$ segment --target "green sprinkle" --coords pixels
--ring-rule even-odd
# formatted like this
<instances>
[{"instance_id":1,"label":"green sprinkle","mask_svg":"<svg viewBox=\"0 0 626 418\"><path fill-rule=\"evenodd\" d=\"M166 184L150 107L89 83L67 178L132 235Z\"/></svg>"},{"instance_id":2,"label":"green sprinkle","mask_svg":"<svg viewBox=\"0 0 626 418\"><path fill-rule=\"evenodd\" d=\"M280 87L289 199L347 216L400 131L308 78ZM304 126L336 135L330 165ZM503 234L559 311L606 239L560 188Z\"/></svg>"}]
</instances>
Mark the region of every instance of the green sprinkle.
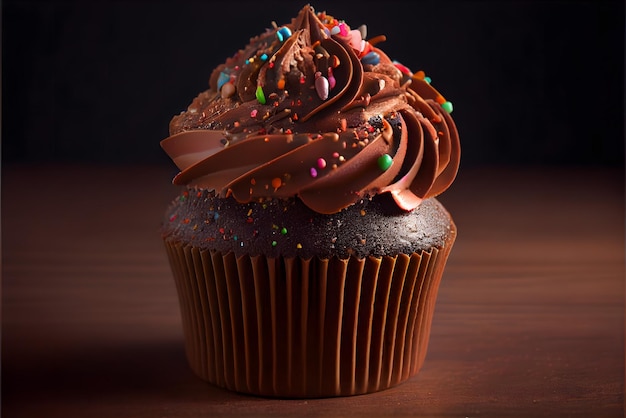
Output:
<instances>
[{"instance_id":1,"label":"green sprinkle","mask_svg":"<svg viewBox=\"0 0 626 418\"><path fill-rule=\"evenodd\" d=\"M447 101L441 105L444 110L448 113L452 113L453 109L453 106L451 102Z\"/></svg>"},{"instance_id":2,"label":"green sprinkle","mask_svg":"<svg viewBox=\"0 0 626 418\"><path fill-rule=\"evenodd\" d=\"M431 78L427 76L425 76L424 79L424 81L428 83L429 84L431 84Z\"/></svg>"},{"instance_id":3,"label":"green sprinkle","mask_svg":"<svg viewBox=\"0 0 626 418\"><path fill-rule=\"evenodd\" d=\"M391 156L387 154L383 154L385 155L380 156L377 161L378 167L383 171L384 171L388 170L391 166L393 162L393 160Z\"/></svg>"},{"instance_id":4,"label":"green sprinkle","mask_svg":"<svg viewBox=\"0 0 626 418\"><path fill-rule=\"evenodd\" d=\"M277 241L272 241L271 245L274 247L277 245Z\"/></svg>"},{"instance_id":5,"label":"green sprinkle","mask_svg":"<svg viewBox=\"0 0 626 418\"><path fill-rule=\"evenodd\" d=\"M266 99L263 91L262 86L258 86L256 90L256 97L259 103L262 104L266 104Z\"/></svg>"},{"instance_id":6,"label":"green sprinkle","mask_svg":"<svg viewBox=\"0 0 626 418\"><path fill-rule=\"evenodd\" d=\"M286 235L287 233L287 228L285 227L283 227L280 232L282 233L280 234Z\"/></svg>"}]
</instances>

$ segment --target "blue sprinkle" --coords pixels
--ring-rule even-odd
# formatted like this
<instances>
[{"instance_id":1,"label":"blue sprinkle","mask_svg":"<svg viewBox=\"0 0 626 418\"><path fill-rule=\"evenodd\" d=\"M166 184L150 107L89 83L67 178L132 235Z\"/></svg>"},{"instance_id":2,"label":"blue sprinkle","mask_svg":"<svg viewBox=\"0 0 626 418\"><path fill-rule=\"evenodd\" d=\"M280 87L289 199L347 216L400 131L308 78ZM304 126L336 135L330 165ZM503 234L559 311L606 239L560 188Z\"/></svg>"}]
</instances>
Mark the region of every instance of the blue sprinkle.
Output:
<instances>
[{"instance_id":1,"label":"blue sprinkle","mask_svg":"<svg viewBox=\"0 0 626 418\"><path fill-rule=\"evenodd\" d=\"M292 34L289 28L287 27L281 27L276 33L277 37L280 42L282 42L286 39L290 37Z\"/></svg>"},{"instance_id":2,"label":"blue sprinkle","mask_svg":"<svg viewBox=\"0 0 626 418\"><path fill-rule=\"evenodd\" d=\"M268 55L264 53L264 54L261 55L260 58L262 61L266 61L268 59Z\"/></svg>"},{"instance_id":3,"label":"blue sprinkle","mask_svg":"<svg viewBox=\"0 0 626 418\"><path fill-rule=\"evenodd\" d=\"M219 213L215 212L213 218L214 216L214 220L217 220L219 217Z\"/></svg>"},{"instance_id":4,"label":"blue sprinkle","mask_svg":"<svg viewBox=\"0 0 626 418\"><path fill-rule=\"evenodd\" d=\"M227 73L223 72L220 72L217 82L217 90L219 91L223 85L230 81L230 77Z\"/></svg>"},{"instance_id":5,"label":"blue sprinkle","mask_svg":"<svg viewBox=\"0 0 626 418\"><path fill-rule=\"evenodd\" d=\"M361 59L362 63L366 65L375 65L379 63L380 61L380 56L377 52L372 51L367 54Z\"/></svg>"},{"instance_id":6,"label":"blue sprinkle","mask_svg":"<svg viewBox=\"0 0 626 418\"><path fill-rule=\"evenodd\" d=\"M429 84L431 83L431 78L427 76L426 76L423 78L425 79L423 80Z\"/></svg>"}]
</instances>

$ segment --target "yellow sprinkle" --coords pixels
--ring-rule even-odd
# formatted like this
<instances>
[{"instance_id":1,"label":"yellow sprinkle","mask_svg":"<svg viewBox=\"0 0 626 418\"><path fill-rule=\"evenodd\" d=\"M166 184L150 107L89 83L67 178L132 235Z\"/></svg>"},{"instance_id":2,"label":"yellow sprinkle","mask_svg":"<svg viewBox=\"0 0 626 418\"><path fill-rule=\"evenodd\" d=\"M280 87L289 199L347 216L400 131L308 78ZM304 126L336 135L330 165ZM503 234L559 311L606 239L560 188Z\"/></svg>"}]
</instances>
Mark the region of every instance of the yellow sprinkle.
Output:
<instances>
[{"instance_id":1,"label":"yellow sprinkle","mask_svg":"<svg viewBox=\"0 0 626 418\"><path fill-rule=\"evenodd\" d=\"M295 246L299 249L302 249L302 245L299 243Z\"/></svg>"}]
</instances>

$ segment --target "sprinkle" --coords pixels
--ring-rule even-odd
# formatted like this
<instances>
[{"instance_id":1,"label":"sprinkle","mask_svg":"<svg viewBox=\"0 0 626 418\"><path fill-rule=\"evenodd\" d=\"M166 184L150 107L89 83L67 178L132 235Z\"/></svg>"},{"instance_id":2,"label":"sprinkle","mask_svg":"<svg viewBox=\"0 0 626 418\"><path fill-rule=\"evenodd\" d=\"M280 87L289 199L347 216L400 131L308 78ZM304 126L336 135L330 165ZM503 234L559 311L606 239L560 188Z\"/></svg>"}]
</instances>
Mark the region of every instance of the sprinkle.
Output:
<instances>
[{"instance_id":1,"label":"sprinkle","mask_svg":"<svg viewBox=\"0 0 626 418\"><path fill-rule=\"evenodd\" d=\"M442 105L441 103L442 108L448 113L452 113L453 109L453 106L451 102L447 101L445 101Z\"/></svg>"},{"instance_id":2,"label":"sprinkle","mask_svg":"<svg viewBox=\"0 0 626 418\"><path fill-rule=\"evenodd\" d=\"M334 26L330 31L331 35L335 35L339 34L341 30L339 26Z\"/></svg>"},{"instance_id":3,"label":"sprinkle","mask_svg":"<svg viewBox=\"0 0 626 418\"><path fill-rule=\"evenodd\" d=\"M332 55L330 59L330 63L332 68L337 68L340 64L340 60L336 55Z\"/></svg>"},{"instance_id":4,"label":"sprinkle","mask_svg":"<svg viewBox=\"0 0 626 418\"><path fill-rule=\"evenodd\" d=\"M222 98L226 98L230 97L234 94L236 89L233 83L227 83L222 87L221 92L221 96Z\"/></svg>"},{"instance_id":5,"label":"sprinkle","mask_svg":"<svg viewBox=\"0 0 626 418\"><path fill-rule=\"evenodd\" d=\"M319 175L318 174L317 170L313 167L310 168L310 173L311 177L315 178Z\"/></svg>"},{"instance_id":6,"label":"sprinkle","mask_svg":"<svg viewBox=\"0 0 626 418\"><path fill-rule=\"evenodd\" d=\"M302 249L302 244L300 243L299 242L296 246L297 249Z\"/></svg>"},{"instance_id":7,"label":"sprinkle","mask_svg":"<svg viewBox=\"0 0 626 418\"><path fill-rule=\"evenodd\" d=\"M380 156L377 161L378 167L383 171L384 171L388 170L391 166L393 162L393 161L392 157L388 154L383 154L385 155Z\"/></svg>"},{"instance_id":8,"label":"sprinkle","mask_svg":"<svg viewBox=\"0 0 626 418\"><path fill-rule=\"evenodd\" d=\"M224 72L220 72L220 73L217 80L217 90L219 91L222 87L224 85L230 80L230 76L226 73Z\"/></svg>"},{"instance_id":9,"label":"sprinkle","mask_svg":"<svg viewBox=\"0 0 626 418\"><path fill-rule=\"evenodd\" d=\"M253 109L250 113L250 117L253 118L255 118L257 115L258 111L257 109Z\"/></svg>"},{"instance_id":10,"label":"sprinkle","mask_svg":"<svg viewBox=\"0 0 626 418\"><path fill-rule=\"evenodd\" d=\"M276 177L277 178L273 178L271 182L272 187L274 187L274 189L278 189L282 184L282 182L280 178Z\"/></svg>"},{"instance_id":11,"label":"sprinkle","mask_svg":"<svg viewBox=\"0 0 626 418\"><path fill-rule=\"evenodd\" d=\"M280 231L280 232L282 235L286 235L287 233L288 232L286 227L282 227Z\"/></svg>"},{"instance_id":12,"label":"sprinkle","mask_svg":"<svg viewBox=\"0 0 626 418\"><path fill-rule=\"evenodd\" d=\"M365 24L361 24L363 25L359 26L358 30L360 34L363 39L367 38L367 27Z\"/></svg>"},{"instance_id":13,"label":"sprinkle","mask_svg":"<svg viewBox=\"0 0 626 418\"><path fill-rule=\"evenodd\" d=\"M328 78L329 88L332 89L334 88L336 84L336 80L333 75L331 66L328 69Z\"/></svg>"},{"instance_id":14,"label":"sprinkle","mask_svg":"<svg viewBox=\"0 0 626 418\"><path fill-rule=\"evenodd\" d=\"M277 37L280 42L282 42L288 38L292 35L292 33L288 27L282 26L276 33Z\"/></svg>"},{"instance_id":15,"label":"sprinkle","mask_svg":"<svg viewBox=\"0 0 626 418\"><path fill-rule=\"evenodd\" d=\"M341 32L339 32L341 36L347 36L348 34L349 27L343 22L342 22L338 24L340 31Z\"/></svg>"},{"instance_id":16,"label":"sprinkle","mask_svg":"<svg viewBox=\"0 0 626 418\"><path fill-rule=\"evenodd\" d=\"M315 88L317 93L321 100L325 100L328 99L329 95L329 80L325 77L321 75L317 75L315 81Z\"/></svg>"},{"instance_id":17,"label":"sprinkle","mask_svg":"<svg viewBox=\"0 0 626 418\"><path fill-rule=\"evenodd\" d=\"M276 247L277 245L277 241L272 241L271 243L272 247Z\"/></svg>"},{"instance_id":18,"label":"sprinkle","mask_svg":"<svg viewBox=\"0 0 626 418\"><path fill-rule=\"evenodd\" d=\"M284 90L285 85L285 81L284 79L280 79L279 81L278 79L277 85L278 89L282 90L283 88Z\"/></svg>"},{"instance_id":19,"label":"sprinkle","mask_svg":"<svg viewBox=\"0 0 626 418\"><path fill-rule=\"evenodd\" d=\"M366 211L362 209L360 211L360 215L363 216L367 215L366 214Z\"/></svg>"},{"instance_id":20,"label":"sprinkle","mask_svg":"<svg viewBox=\"0 0 626 418\"><path fill-rule=\"evenodd\" d=\"M266 102L265 96L263 91L262 86L259 85L256 90L256 97L257 99L260 104L265 104Z\"/></svg>"},{"instance_id":21,"label":"sprinkle","mask_svg":"<svg viewBox=\"0 0 626 418\"><path fill-rule=\"evenodd\" d=\"M373 51L365 55L361 60L363 64L367 65L372 64L370 65L375 65L379 63L380 61L380 55Z\"/></svg>"},{"instance_id":22,"label":"sprinkle","mask_svg":"<svg viewBox=\"0 0 626 418\"><path fill-rule=\"evenodd\" d=\"M322 169L326 167L327 163L325 159L324 158L320 158L317 160L317 164L320 169Z\"/></svg>"},{"instance_id":23,"label":"sprinkle","mask_svg":"<svg viewBox=\"0 0 626 418\"><path fill-rule=\"evenodd\" d=\"M424 80L423 79L425 78L425 72L421 70L420 70L415 73L415 78Z\"/></svg>"},{"instance_id":24,"label":"sprinkle","mask_svg":"<svg viewBox=\"0 0 626 418\"><path fill-rule=\"evenodd\" d=\"M430 84L431 82L431 78L427 76L426 75L423 79L426 83Z\"/></svg>"},{"instance_id":25,"label":"sprinkle","mask_svg":"<svg viewBox=\"0 0 626 418\"><path fill-rule=\"evenodd\" d=\"M393 62L393 63L396 68L402 73L405 75L410 76L412 75L412 73L410 69L404 65L396 61Z\"/></svg>"},{"instance_id":26,"label":"sprinkle","mask_svg":"<svg viewBox=\"0 0 626 418\"><path fill-rule=\"evenodd\" d=\"M260 56L260 58L262 61L266 61L268 59L268 55L264 53Z\"/></svg>"}]
</instances>

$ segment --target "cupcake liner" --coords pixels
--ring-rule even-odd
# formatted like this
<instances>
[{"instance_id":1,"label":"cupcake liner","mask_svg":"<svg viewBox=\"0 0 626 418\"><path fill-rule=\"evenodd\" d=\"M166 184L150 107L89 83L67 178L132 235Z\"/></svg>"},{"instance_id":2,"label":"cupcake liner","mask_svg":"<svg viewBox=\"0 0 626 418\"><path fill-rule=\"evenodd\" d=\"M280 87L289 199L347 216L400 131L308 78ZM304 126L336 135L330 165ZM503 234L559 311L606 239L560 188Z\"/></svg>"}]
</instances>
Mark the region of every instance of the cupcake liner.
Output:
<instances>
[{"instance_id":1,"label":"cupcake liner","mask_svg":"<svg viewBox=\"0 0 626 418\"><path fill-rule=\"evenodd\" d=\"M271 397L302 398L345 396L376 392L396 385L417 374L425 359L436 298L444 267L455 238L454 226L448 242L444 247L407 255L338 259L270 258L204 250L165 238L165 244L179 296L187 359L191 368L200 378L215 385L238 392Z\"/></svg>"}]
</instances>

